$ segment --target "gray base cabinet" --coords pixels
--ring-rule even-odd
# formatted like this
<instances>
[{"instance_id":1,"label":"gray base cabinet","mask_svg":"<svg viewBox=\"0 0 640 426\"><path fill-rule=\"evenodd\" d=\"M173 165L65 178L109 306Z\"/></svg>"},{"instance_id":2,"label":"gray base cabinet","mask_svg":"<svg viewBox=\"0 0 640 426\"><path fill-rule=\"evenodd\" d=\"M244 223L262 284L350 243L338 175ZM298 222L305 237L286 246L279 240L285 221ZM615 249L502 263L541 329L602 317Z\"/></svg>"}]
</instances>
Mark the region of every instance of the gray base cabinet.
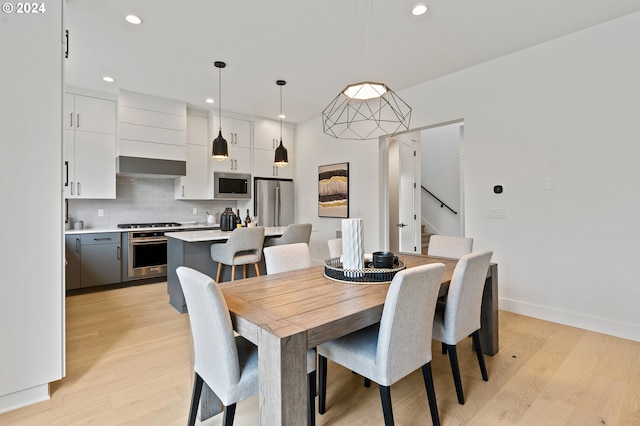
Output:
<instances>
[{"instance_id":1,"label":"gray base cabinet","mask_svg":"<svg viewBox=\"0 0 640 426\"><path fill-rule=\"evenodd\" d=\"M117 283L121 283L121 236L119 232L113 233L99 233L67 235L65 239L66 243L67 267L66 290L84 288Z\"/></svg>"}]
</instances>

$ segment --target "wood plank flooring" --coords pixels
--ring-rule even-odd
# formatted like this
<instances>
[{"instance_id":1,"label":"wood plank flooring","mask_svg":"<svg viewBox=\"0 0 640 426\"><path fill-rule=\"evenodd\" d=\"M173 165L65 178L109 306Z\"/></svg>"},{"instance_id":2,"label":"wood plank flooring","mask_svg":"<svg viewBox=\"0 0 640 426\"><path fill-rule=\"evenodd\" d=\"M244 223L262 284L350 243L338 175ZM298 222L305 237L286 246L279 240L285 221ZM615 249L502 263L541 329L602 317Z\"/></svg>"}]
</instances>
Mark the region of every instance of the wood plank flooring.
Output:
<instances>
[{"instance_id":1,"label":"wood plank flooring","mask_svg":"<svg viewBox=\"0 0 640 426\"><path fill-rule=\"evenodd\" d=\"M165 283L158 283L67 297L67 377L51 385L52 396L50 400L0 415L0 425L184 425L187 417L191 388L189 315L181 315L169 306ZM435 342L432 364L440 416L443 425L640 425L640 343L500 311L500 351L495 357L486 357L490 380L483 383L470 343L464 341L459 347L460 365L466 400L465 406L457 403L447 356L439 352L439 343ZM383 421L377 385L364 388L361 378L330 362L329 371L326 415L316 415L318 425L382 425ZM430 417L422 377L419 371L392 386L393 409L397 425L430 425ZM258 400L254 397L238 405L235 425L240 426L256 425L258 421ZM206 425L221 425L221 415L202 423Z\"/></svg>"}]
</instances>

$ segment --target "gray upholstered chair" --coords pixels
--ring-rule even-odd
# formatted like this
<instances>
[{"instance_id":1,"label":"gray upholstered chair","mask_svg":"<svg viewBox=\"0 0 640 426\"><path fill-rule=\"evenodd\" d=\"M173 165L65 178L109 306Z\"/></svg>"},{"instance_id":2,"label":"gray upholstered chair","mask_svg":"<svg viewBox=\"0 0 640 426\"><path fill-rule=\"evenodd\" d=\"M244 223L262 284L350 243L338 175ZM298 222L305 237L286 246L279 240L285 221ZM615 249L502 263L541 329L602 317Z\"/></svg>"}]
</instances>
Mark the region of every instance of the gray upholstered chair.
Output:
<instances>
[{"instance_id":1,"label":"gray upholstered chair","mask_svg":"<svg viewBox=\"0 0 640 426\"><path fill-rule=\"evenodd\" d=\"M303 242L309 244L312 227L312 223L303 223L299 224L291 224L286 227L282 235L279 237L268 238L265 242L265 246L272 246L299 243Z\"/></svg>"},{"instance_id":2,"label":"gray upholstered chair","mask_svg":"<svg viewBox=\"0 0 640 426\"><path fill-rule=\"evenodd\" d=\"M240 336L234 337L230 315L222 292L209 276L186 267L177 267L177 274L186 300L193 340L195 377L188 424L194 426L203 382L209 386L225 406L223 425L233 425L236 403L258 393L258 351L256 346Z\"/></svg>"},{"instance_id":3,"label":"gray upholstered chair","mask_svg":"<svg viewBox=\"0 0 640 426\"><path fill-rule=\"evenodd\" d=\"M334 258L342 256L343 251L342 246L342 238L335 238L337 239L332 239L327 241L328 246L329 250L329 256L330 258Z\"/></svg>"},{"instance_id":4,"label":"gray upholstered chair","mask_svg":"<svg viewBox=\"0 0 640 426\"><path fill-rule=\"evenodd\" d=\"M234 336L230 314L222 291L210 277L192 269L181 266L176 271L184 294L188 310L193 342L195 376L188 425L194 426L203 383L207 384L225 406L223 417L223 425L232 426L235 413L236 403L258 393L258 348L247 340L240 336ZM314 350L308 350L307 356L308 394L309 401L308 422L310 426L315 425L316 354Z\"/></svg>"},{"instance_id":5,"label":"gray upholstered chair","mask_svg":"<svg viewBox=\"0 0 640 426\"><path fill-rule=\"evenodd\" d=\"M473 244L473 238L467 237L436 235L432 235L429 240L427 254L431 256L445 257L450 258L455 258L459 259L463 256L472 252Z\"/></svg>"},{"instance_id":6,"label":"gray upholstered chair","mask_svg":"<svg viewBox=\"0 0 640 426\"><path fill-rule=\"evenodd\" d=\"M326 390L327 358L369 379L378 383L382 402L385 425L394 425L390 393L390 386L417 369L422 368L433 424L438 426L439 420L431 370L431 336L435 306L443 272L445 268L441 262L407 269L396 274L389 287L384 306L380 323L366 328L318 346L319 362L318 366L319 380L319 413L324 414L326 406Z\"/></svg>"},{"instance_id":7,"label":"gray upholstered chair","mask_svg":"<svg viewBox=\"0 0 640 426\"><path fill-rule=\"evenodd\" d=\"M313 265L309 248L306 243L296 243L267 247L263 249L267 274L272 274L310 267Z\"/></svg>"},{"instance_id":8,"label":"gray upholstered chair","mask_svg":"<svg viewBox=\"0 0 640 426\"><path fill-rule=\"evenodd\" d=\"M484 285L492 254L492 251L482 251L465 255L458 262L452 276L444 310L437 309L433 326L433 339L442 342L443 353L448 352L459 404L464 404L464 397L459 370L456 347L457 343L471 335L481 372L484 381L488 381L488 377L480 341L479 330L481 326L481 308Z\"/></svg>"},{"instance_id":9,"label":"gray upholstered chair","mask_svg":"<svg viewBox=\"0 0 640 426\"><path fill-rule=\"evenodd\" d=\"M216 276L216 282L220 282L220 277L222 264L231 265L232 269L231 274L231 280L235 280L235 268L238 264L243 266L243 278L247 277L246 265L253 263L255 268L256 274L260 276L258 265L262 257L262 251L264 240L265 227L247 227L245 228L239 228L232 231L226 243L215 243L211 245L211 256L212 260L218 262L218 266Z\"/></svg>"}]
</instances>

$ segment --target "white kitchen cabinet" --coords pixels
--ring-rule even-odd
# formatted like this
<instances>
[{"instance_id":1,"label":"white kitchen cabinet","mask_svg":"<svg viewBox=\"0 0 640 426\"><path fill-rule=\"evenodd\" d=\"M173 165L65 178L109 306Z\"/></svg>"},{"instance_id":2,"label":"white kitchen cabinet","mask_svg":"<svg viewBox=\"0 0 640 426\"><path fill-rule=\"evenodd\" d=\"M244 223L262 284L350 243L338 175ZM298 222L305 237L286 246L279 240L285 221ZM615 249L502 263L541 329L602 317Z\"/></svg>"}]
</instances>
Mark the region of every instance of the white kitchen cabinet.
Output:
<instances>
[{"instance_id":1,"label":"white kitchen cabinet","mask_svg":"<svg viewBox=\"0 0 640 426\"><path fill-rule=\"evenodd\" d=\"M70 93L65 93L64 98L64 113L63 120L65 129L115 135L116 131L116 103L110 100Z\"/></svg>"},{"instance_id":2,"label":"white kitchen cabinet","mask_svg":"<svg viewBox=\"0 0 640 426\"><path fill-rule=\"evenodd\" d=\"M246 173L251 173L251 149L249 148L237 147L228 145L229 157L223 161L219 161L211 157L210 155L212 148L210 143L208 147L209 165L209 171L211 175L216 171Z\"/></svg>"},{"instance_id":3,"label":"white kitchen cabinet","mask_svg":"<svg viewBox=\"0 0 640 426\"><path fill-rule=\"evenodd\" d=\"M66 198L101 199L116 199L115 147L115 135L76 131L65 129L64 134L64 190Z\"/></svg>"},{"instance_id":4,"label":"white kitchen cabinet","mask_svg":"<svg viewBox=\"0 0 640 426\"><path fill-rule=\"evenodd\" d=\"M283 167L278 167L274 165L275 149L280 144L280 130L279 123L271 122L254 122L254 129L253 175L257 177L266 177L293 178L293 169L291 164ZM290 163L293 157L293 138L294 132L292 128L282 126L282 138L283 144L287 151Z\"/></svg>"},{"instance_id":5,"label":"white kitchen cabinet","mask_svg":"<svg viewBox=\"0 0 640 426\"><path fill-rule=\"evenodd\" d=\"M208 195L208 167L210 154L208 151L208 142L207 117L188 114L186 132L187 136L186 155L186 176L180 177L175 179L175 199L207 199L212 197Z\"/></svg>"},{"instance_id":6,"label":"white kitchen cabinet","mask_svg":"<svg viewBox=\"0 0 640 426\"><path fill-rule=\"evenodd\" d=\"M269 150L273 150L278 146L280 138L280 127L279 123L267 121L253 122L254 130L254 149ZM285 135L286 128L283 125L283 144L287 139Z\"/></svg>"},{"instance_id":7,"label":"white kitchen cabinet","mask_svg":"<svg viewBox=\"0 0 640 426\"><path fill-rule=\"evenodd\" d=\"M251 148L251 122L244 120L222 116L222 135L227 141L229 147L236 147ZM218 115L212 115L211 120L212 124L210 130L211 139L215 139L219 133L220 127L220 120Z\"/></svg>"}]
</instances>

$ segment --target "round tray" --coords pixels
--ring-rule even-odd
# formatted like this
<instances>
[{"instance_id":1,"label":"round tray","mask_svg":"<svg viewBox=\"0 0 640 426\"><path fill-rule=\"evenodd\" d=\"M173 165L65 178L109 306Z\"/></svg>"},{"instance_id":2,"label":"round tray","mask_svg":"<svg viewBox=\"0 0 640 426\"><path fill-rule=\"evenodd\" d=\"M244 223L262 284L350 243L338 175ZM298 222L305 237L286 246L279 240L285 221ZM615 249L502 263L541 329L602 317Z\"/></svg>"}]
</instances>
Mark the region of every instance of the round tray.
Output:
<instances>
[{"instance_id":1,"label":"round tray","mask_svg":"<svg viewBox=\"0 0 640 426\"><path fill-rule=\"evenodd\" d=\"M338 281L349 283L366 283L364 284L388 283L392 280L396 273L406 268L405 263L400 261L391 268L374 268L372 262L365 263L366 267L362 269L355 270L351 269L344 269L339 257L326 259L324 263L324 275L328 278Z\"/></svg>"}]
</instances>

